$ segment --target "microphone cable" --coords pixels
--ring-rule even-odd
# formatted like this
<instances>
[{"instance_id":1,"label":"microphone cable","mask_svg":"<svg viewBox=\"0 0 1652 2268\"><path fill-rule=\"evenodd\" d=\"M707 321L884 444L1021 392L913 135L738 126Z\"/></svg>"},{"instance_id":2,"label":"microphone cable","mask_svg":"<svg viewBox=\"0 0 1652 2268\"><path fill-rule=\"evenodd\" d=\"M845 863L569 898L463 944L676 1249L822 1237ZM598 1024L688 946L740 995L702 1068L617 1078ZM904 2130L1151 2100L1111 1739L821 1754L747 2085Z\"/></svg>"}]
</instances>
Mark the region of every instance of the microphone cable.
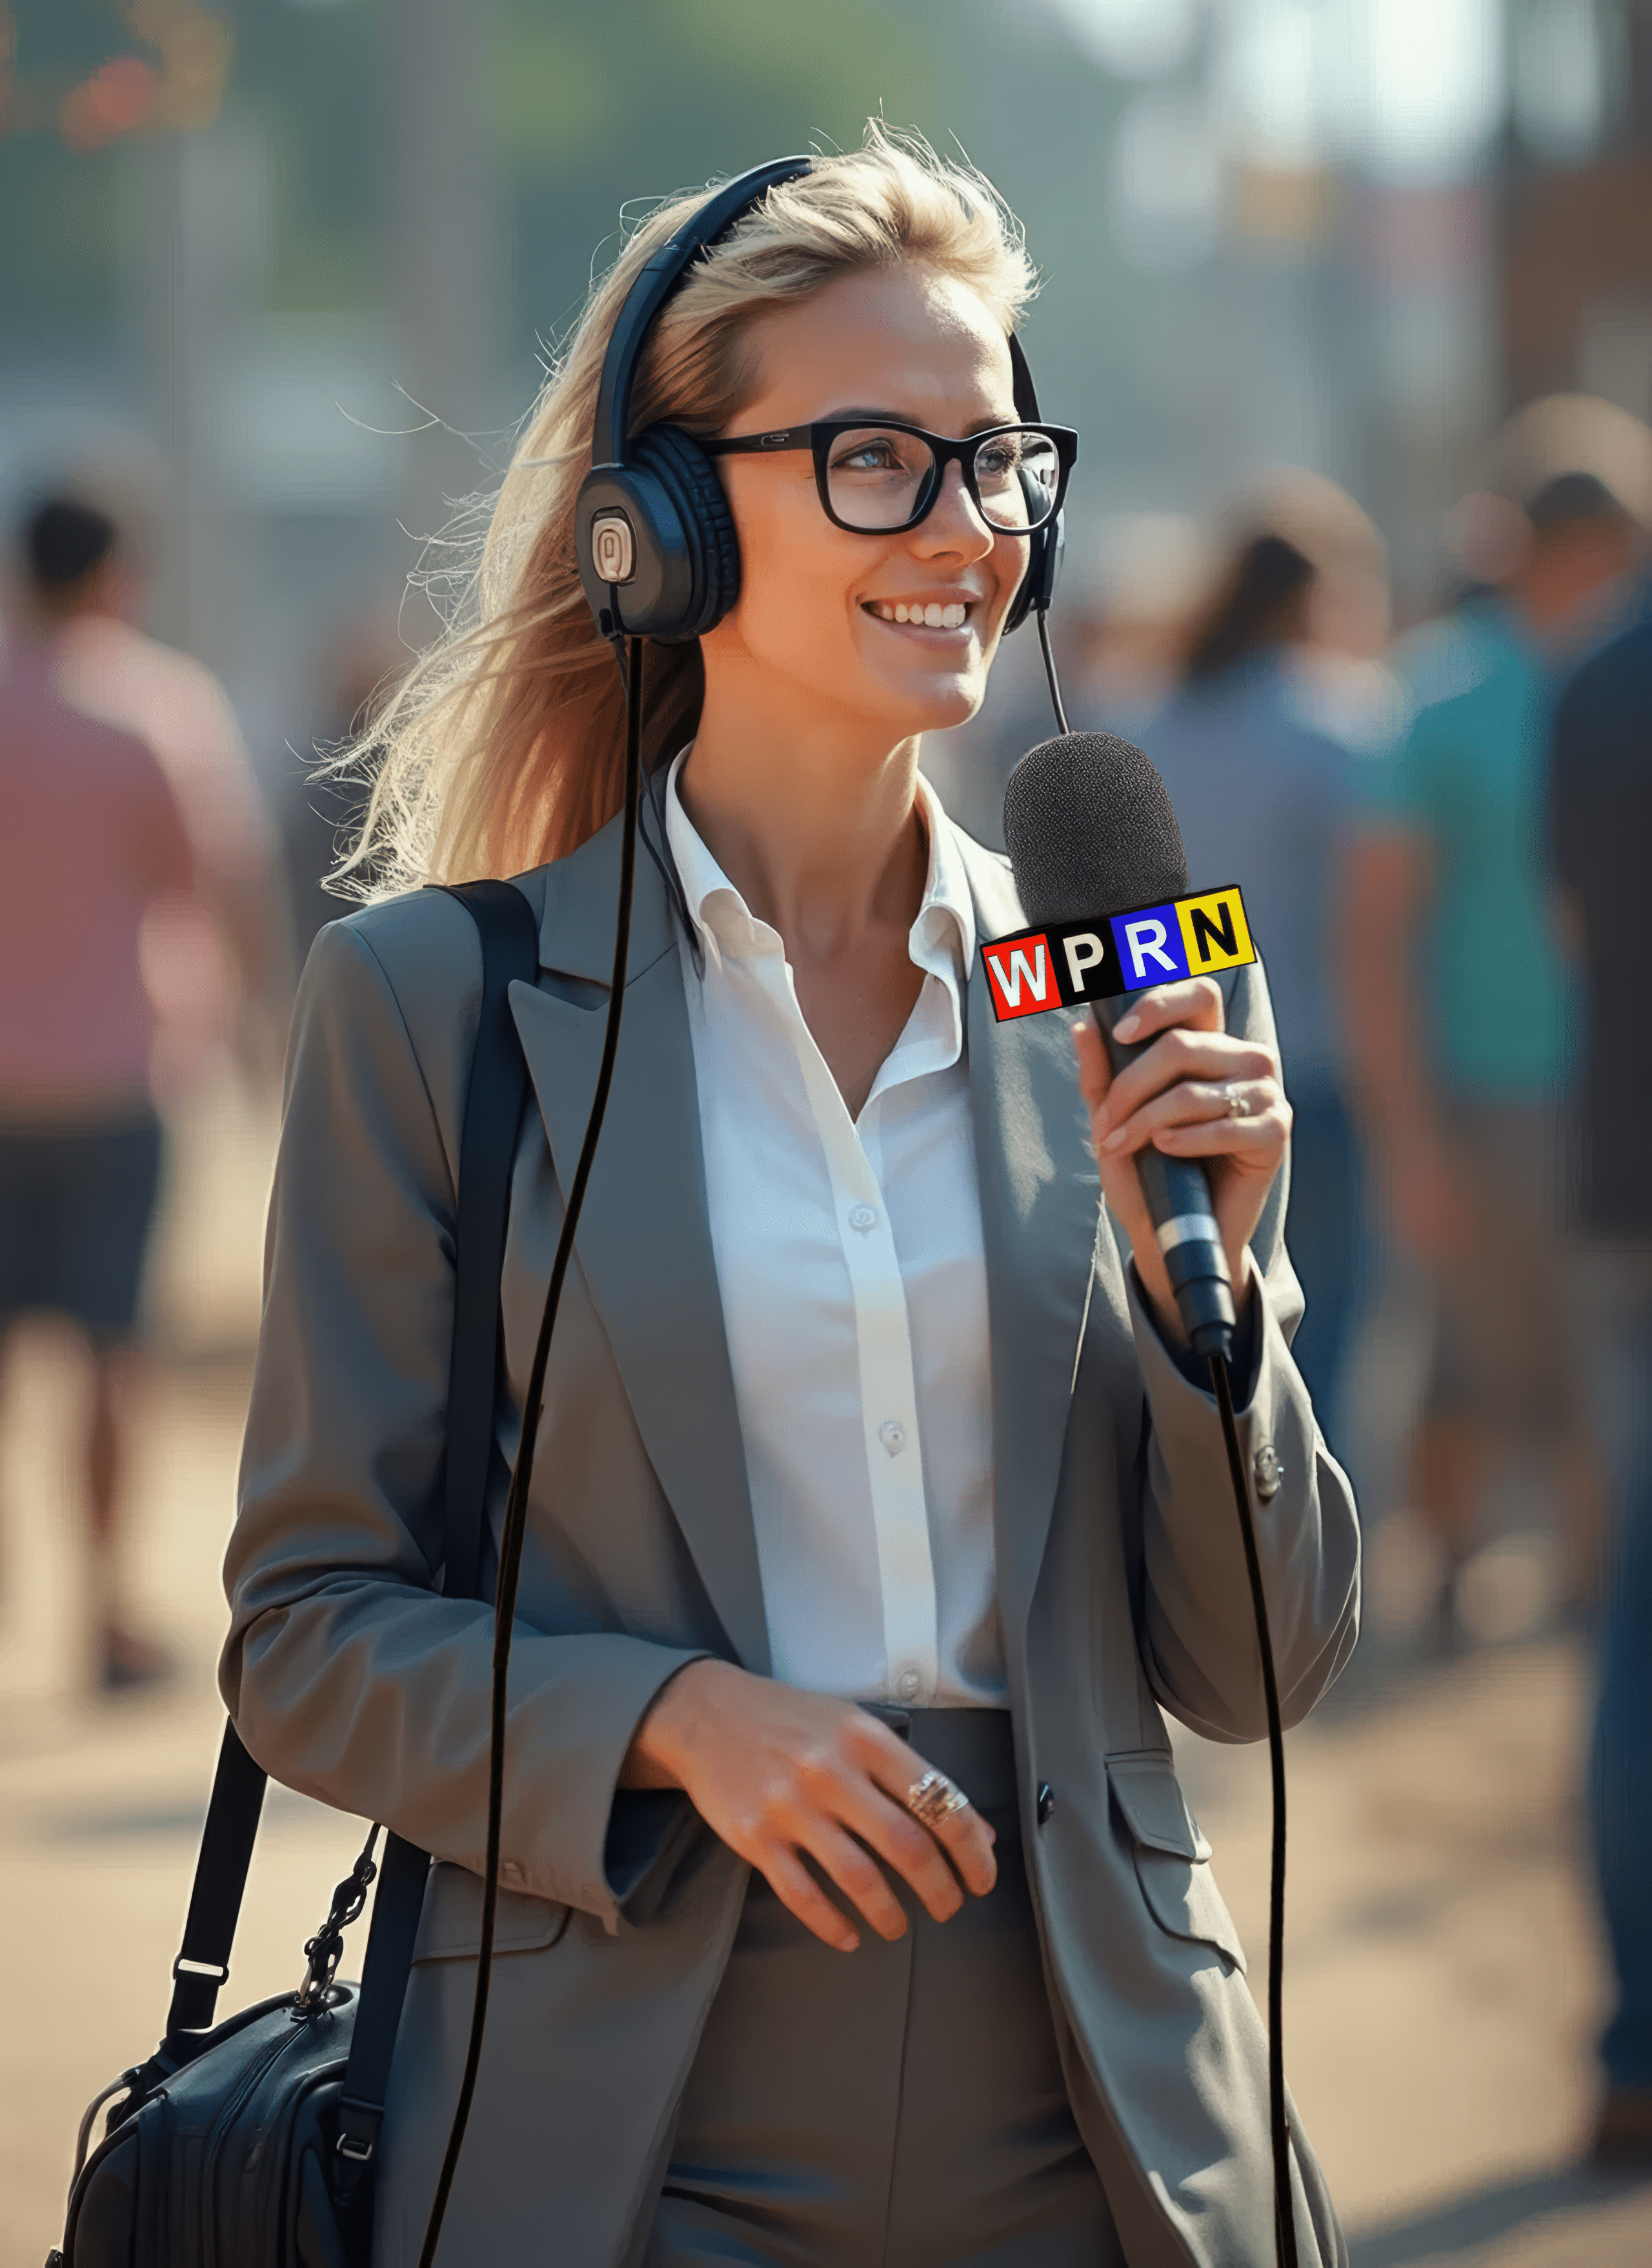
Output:
<instances>
[{"instance_id":1,"label":"microphone cable","mask_svg":"<svg viewBox=\"0 0 1652 2268\"><path fill-rule=\"evenodd\" d=\"M418 2268L432 2268L474 2099L487 2017L499 1887L509 1658L531 1485L550 1344L574 1239L609 1097L622 1020L633 901L641 779L643 640L614 639L624 692L626 723L624 804L611 988L597 1081L574 1173L568 1191L525 1399L521 1436L506 1503L501 1538L495 1604L484 1885L477 1974L466 2060L452 2124L419 2257Z\"/></svg>"},{"instance_id":2,"label":"microphone cable","mask_svg":"<svg viewBox=\"0 0 1652 2268\"><path fill-rule=\"evenodd\" d=\"M1269 2119L1272 2157L1276 2257L1281 2268L1300 2268L1290 2171L1290 2138L1286 2101L1282 2033L1282 1979L1287 1837L1287 1794L1282 1720L1270 1624L1248 1485L1233 1403L1227 1356L1214 1352L1209 1359L1212 1388L1216 1399L1242 1535L1261 1662L1272 1783L1272 1815L1269 1918L1270 1963L1267 1998Z\"/></svg>"}]
</instances>

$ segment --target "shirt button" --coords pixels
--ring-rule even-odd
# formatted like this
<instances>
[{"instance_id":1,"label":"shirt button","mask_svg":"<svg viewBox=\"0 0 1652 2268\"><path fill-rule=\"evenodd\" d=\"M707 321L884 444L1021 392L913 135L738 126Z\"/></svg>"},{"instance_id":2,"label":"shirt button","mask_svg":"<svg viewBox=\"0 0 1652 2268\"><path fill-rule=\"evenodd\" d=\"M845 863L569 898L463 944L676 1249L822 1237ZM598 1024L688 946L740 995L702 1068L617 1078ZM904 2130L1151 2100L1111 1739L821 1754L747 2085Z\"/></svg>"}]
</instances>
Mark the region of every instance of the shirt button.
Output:
<instances>
[{"instance_id":1,"label":"shirt button","mask_svg":"<svg viewBox=\"0 0 1652 2268\"><path fill-rule=\"evenodd\" d=\"M899 1422L892 1419L881 1425L879 1429L879 1438L891 1457L898 1455L905 1445L907 1436L906 1428Z\"/></svg>"},{"instance_id":2,"label":"shirt button","mask_svg":"<svg viewBox=\"0 0 1652 2268\"><path fill-rule=\"evenodd\" d=\"M915 1670L908 1669L898 1678L897 1690L903 1699L910 1701L917 1697L921 1689L921 1679Z\"/></svg>"},{"instance_id":3,"label":"shirt button","mask_svg":"<svg viewBox=\"0 0 1652 2268\"><path fill-rule=\"evenodd\" d=\"M1041 1827L1047 1823L1056 1807L1055 1793L1048 1782L1041 1782L1037 1789L1036 1801L1036 1813L1037 1822Z\"/></svg>"},{"instance_id":4,"label":"shirt button","mask_svg":"<svg viewBox=\"0 0 1652 2268\"><path fill-rule=\"evenodd\" d=\"M856 1230L865 1233L876 1226L878 1217L876 1211L872 1207L864 1204L857 1204L849 1212L849 1221Z\"/></svg>"}]
</instances>

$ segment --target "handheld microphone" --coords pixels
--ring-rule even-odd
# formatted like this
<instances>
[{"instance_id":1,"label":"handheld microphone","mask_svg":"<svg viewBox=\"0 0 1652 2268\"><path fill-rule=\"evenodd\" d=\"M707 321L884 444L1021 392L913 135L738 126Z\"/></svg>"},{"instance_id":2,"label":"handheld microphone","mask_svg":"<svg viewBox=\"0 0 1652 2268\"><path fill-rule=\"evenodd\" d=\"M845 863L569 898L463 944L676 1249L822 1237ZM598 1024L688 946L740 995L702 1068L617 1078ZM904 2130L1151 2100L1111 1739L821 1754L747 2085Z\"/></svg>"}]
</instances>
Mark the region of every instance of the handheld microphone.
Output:
<instances>
[{"instance_id":1,"label":"handheld microphone","mask_svg":"<svg viewBox=\"0 0 1652 2268\"><path fill-rule=\"evenodd\" d=\"M1029 922L1037 925L1104 918L1153 902L1181 899L1188 889L1185 855L1171 801L1157 770L1140 750L1112 734L1067 733L1036 747L1014 766L1006 786L1003 824L1015 884ZM1203 1165L1196 1160L1172 1158L1150 1145L1136 1154L1139 1180L1188 1344L1198 1356L1231 1355L1235 1320L1230 1276ZM1145 988L1090 1003L1116 1073L1152 1043L1122 1044L1113 1031Z\"/></svg>"},{"instance_id":2,"label":"handheld microphone","mask_svg":"<svg viewBox=\"0 0 1652 2268\"><path fill-rule=\"evenodd\" d=\"M1029 922L1049 928L1045 948L1052 966L1064 924L1087 932L1070 945L1103 950L1098 932L1114 917L1155 903L1167 917L1188 889L1185 855L1173 807L1159 774L1142 751L1114 735L1066 733L1029 751L1011 771L1005 795L1004 831L1018 893ZM1137 1154L1139 1178L1187 1337L1195 1351L1208 1358L1256 1622L1268 1734L1273 1810L1270 1874L1270 1964L1267 1998L1269 2115L1277 2268L1299 2268L1282 2043L1282 1979L1287 1837L1287 1808L1282 1719L1257 1542L1228 1373L1235 1322L1229 1276L1204 1167L1195 1160L1170 1159L1150 1146ZM1112 1028L1145 988L1089 1000L1116 1071L1134 1059L1141 1046L1118 1042ZM1076 979L1088 956L1080 952L1068 964Z\"/></svg>"}]
</instances>

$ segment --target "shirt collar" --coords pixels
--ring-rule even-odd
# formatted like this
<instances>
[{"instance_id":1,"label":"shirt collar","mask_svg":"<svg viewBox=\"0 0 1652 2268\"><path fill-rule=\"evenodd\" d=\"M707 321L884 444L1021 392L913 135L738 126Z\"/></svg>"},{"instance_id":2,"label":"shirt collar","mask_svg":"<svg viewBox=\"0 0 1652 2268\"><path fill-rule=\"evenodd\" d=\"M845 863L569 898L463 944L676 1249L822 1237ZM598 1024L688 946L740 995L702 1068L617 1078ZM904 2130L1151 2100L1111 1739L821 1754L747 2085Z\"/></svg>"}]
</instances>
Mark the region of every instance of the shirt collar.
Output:
<instances>
[{"instance_id":1,"label":"shirt collar","mask_svg":"<svg viewBox=\"0 0 1652 2268\"><path fill-rule=\"evenodd\" d=\"M975 946L973 902L967 873L952 824L931 784L920 773L916 787L928 842L928 865L923 897L909 936L913 962L941 981L955 995L967 981ZM678 792L678 776L690 751L685 748L671 764L666 789L666 834L690 912L708 955L720 967L724 954L749 949L759 926L739 891L727 878L684 812Z\"/></svg>"}]
</instances>

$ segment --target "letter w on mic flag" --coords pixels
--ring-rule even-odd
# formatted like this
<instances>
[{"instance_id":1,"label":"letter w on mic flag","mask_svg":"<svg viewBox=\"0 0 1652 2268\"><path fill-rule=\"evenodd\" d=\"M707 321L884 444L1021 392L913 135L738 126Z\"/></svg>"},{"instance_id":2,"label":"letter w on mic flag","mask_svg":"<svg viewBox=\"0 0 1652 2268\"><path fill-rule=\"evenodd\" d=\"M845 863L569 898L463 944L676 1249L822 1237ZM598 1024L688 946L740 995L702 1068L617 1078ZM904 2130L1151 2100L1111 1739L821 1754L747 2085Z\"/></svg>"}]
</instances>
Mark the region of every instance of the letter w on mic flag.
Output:
<instances>
[{"instance_id":1,"label":"letter w on mic flag","mask_svg":"<svg viewBox=\"0 0 1652 2268\"><path fill-rule=\"evenodd\" d=\"M1232 886L1110 916L1056 924L1014 934L981 946L995 1018L999 1021L1087 1004L1185 978L1250 963L1257 959L1239 887Z\"/></svg>"}]
</instances>

